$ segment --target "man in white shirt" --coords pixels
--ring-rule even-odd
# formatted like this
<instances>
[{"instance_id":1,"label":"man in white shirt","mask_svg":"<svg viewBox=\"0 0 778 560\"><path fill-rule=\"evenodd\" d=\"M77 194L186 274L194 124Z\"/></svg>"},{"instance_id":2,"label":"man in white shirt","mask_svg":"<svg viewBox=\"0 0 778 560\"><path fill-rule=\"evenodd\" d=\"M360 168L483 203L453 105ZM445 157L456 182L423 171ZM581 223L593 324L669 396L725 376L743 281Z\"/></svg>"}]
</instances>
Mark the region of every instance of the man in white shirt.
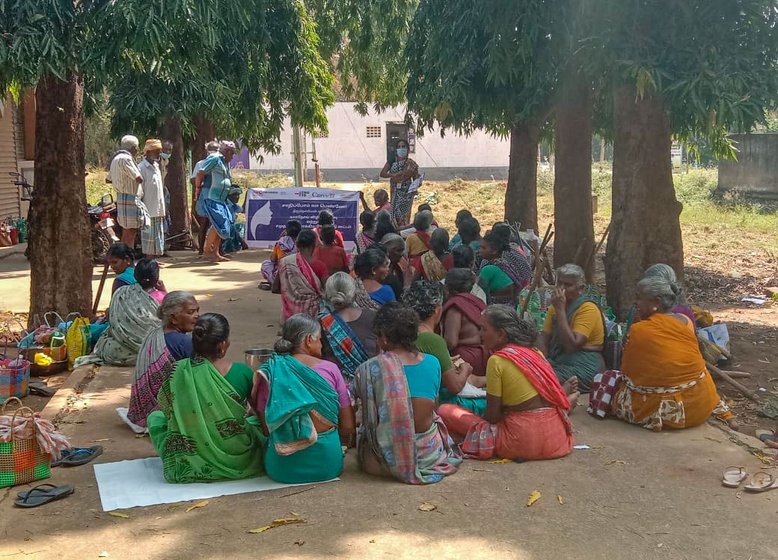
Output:
<instances>
[{"instance_id":1,"label":"man in white shirt","mask_svg":"<svg viewBox=\"0 0 778 560\"><path fill-rule=\"evenodd\" d=\"M134 249L137 232L146 225L148 216L141 199L143 193L141 185L143 181L138 167L135 163L134 157L137 153L139 144L138 139L131 135L126 135L121 140L121 148L114 156L111 162L108 179L116 190L117 221L123 229L121 240L132 249Z\"/></svg>"},{"instance_id":2,"label":"man in white shirt","mask_svg":"<svg viewBox=\"0 0 778 560\"><path fill-rule=\"evenodd\" d=\"M144 147L144 158L138 166L143 180L143 203L147 209L150 219L150 224L141 230L141 242L143 252L147 258L152 259L157 258L164 253L165 239L165 205L164 188L159 161L162 145L161 141L157 139L148 139Z\"/></svg>"}]
</instances>

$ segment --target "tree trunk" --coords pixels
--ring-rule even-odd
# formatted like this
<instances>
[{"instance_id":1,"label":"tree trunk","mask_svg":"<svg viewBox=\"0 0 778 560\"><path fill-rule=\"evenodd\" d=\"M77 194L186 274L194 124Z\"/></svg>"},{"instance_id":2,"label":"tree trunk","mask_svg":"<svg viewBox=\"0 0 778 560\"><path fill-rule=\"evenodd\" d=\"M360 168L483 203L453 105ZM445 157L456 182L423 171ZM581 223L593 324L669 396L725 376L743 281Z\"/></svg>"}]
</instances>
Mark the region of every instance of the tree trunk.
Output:
<instances>
[{"instance_id":1,"label":"tree trunk","mask_svg":"<svg viewBox=\"0 0 778 560\"><path fill-rule=\"evenodd\" d=\"M93 270L91 234L86 209L85 181L84 108L84 85L82 77L72 73L65 82L49 75L41 79L36 90L34 192L30 207L30 236L29 251L31 275L30 321L40 320L46 311L56 311L63 317L72 312L78 312L87 317L91 316L92 298L91 282Z\"/></svg>"},{"instance_id":2,"label":"tree trunk","mask_svg":"<svg viewBox=\"0 0 778 560\"><path fill-rule=\"evenodd\" d=\"M512 126L510 142L510 156L508 182L505 198L505 219L510 223L520 223L523 230L532 229L538 232L537 203L537 168L538 146L538 127L525 121Z\"/></svg>"},{"instance_id":3,"label":"tree trunk","mask_svg":"<svg viewBox=\"0 0 778 560\"><path fill-rule=\"evenodd\" d=\"M207 152L205 148L206 143L216 139L216 134L215 127L211 121L201 115L194 115L193 122L195 129L195 136L191 146L192 160L195 163L203 159L207 156Z\"/></svg>"},{"instance_id":4,"label":"tree trunk","mask_svg":"<svg viewBox=\"0 0 778 560\"><path fill-rule=\"evenodd\" d=\"M554 262L556 267L573 262L583 267L595 244L592 209L591 154L593 110L590 85L572 69L564 78L555 109L555 148L556 158L554 192ZM588 280L592 280L595 259L591 260L585 272ZM578 251L580 245L583 251Z\"/></svg>"},{"instance_id":5,"label":"tree trunk","mask_svg":"<svg viewBox=\"0 0 778 560\"><path fill-rule=\"evenodd\" d=\"M681 279L683 275L683 248L679 217L683 206L675 197L670 153L671 145L671 131L669 117L661 99L656 97L639 98L635 89L625 87L616 91L614 109L613 204L612 220L606 254L607 295L610 304L622 318L635 299L636 285L646 268L652 264L662 262L671 265Z\"/></svg>"},{"instance_id":6,"label":"tree trunk","mask_svg":"<svg viewBox=\"0 0 778 560\"><path fill-rule=\"evenodd\" d=\"M168 211L170 218L170 230L167 236L174 239L171 243L171 249L180 249L191 248L189 199L188 194L188 178L180 120L176 117L167 117L163 125L163 138L172 142L173 150L167 166L167 174L165 182L170 198L170 207Z\"/></svg>"}]
</instances>

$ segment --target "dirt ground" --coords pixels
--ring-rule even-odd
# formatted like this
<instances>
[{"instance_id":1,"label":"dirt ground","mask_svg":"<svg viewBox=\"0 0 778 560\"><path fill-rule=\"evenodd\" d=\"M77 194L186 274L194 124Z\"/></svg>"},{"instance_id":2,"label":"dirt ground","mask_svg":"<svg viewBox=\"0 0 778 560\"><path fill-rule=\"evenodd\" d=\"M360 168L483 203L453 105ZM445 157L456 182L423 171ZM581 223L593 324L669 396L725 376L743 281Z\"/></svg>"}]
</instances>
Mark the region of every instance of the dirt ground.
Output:
<instances>
[{"instance_id":1,"label":"dirt ground","mask_svg":"<svg viewBox=\"0 0 778 560\"><path fill-rule=\"evenodd\" d=\"M720 486L721 471L728 465L744 465L751 473L764 467L775 473L756 440L739 437L713 424L690 430L655 434L614 420L594 421L580 406L573 416L576 443L591 446L560 460L521 464L466 461L458 473L437 485L413 487L361 474L351 451L340 482L210 499L205 507L186 512L187 504L170 504L126 510L127 519L102 512L92 466L55 469L50 483L76 485L76 495L34 510L19 510L11 505L19 488L0 490L0 558L324 558L507 558L515 559L574 558L761 559L778 558L778 538L775 531L778 494L752 495ZM169 289L189 289L197 295L202 310L224 313L232 324L231 358L241 361L244 349L272 344L281 312L278 297L256 289L259 264L266 253L252 250L221 266L202 263L192 253L177 253L161 271ZM96 462L109 462L155 455L147 438L137 438L116 416L114 408L127 405L131 369L104 367L93 373L88 368L74 372L46 407L44 416L55 419L75 446L103 445L106 451ZM765 376L778 361L775 345L775 309L742 309L735 305L716 312L731 322L737 362L731 366ZM12 256L0 260L0 303L10 311L23 311L27 305L25 260ZM297 513L306 523L281 527L256 535L247 531ZM537 503L527 508L527 497L535 489L543 495ZM437 506L432 512L418 510L423 501Z\"/></svg>"}]
</instances>

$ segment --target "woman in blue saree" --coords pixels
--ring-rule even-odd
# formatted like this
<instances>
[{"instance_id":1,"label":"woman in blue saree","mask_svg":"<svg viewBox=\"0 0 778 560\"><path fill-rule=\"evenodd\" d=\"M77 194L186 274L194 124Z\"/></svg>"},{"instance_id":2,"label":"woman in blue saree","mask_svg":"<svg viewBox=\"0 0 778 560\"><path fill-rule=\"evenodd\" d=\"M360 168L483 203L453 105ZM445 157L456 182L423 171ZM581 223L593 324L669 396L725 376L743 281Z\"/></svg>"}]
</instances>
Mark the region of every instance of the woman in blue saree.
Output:
<instances>
[{"instance_id":1,"label":"woman in blue saree","mask_svg":"<svg viewBox=\"0 0 778 560\"><path fill-rule=\"evenodd\" d=\"M269 439L265 457L265 469L271 479L285 483L305 483L329 480L340 475L343 468L342 442L347 444L354 440L355 432L355 419L349 395L339 368L333 363L322 360L321 328L316 320L304 314L298 314L289 318L283 326L281 339L276 342L274 355L259 369L252 399L258 416Z\"/></svg>"}]
</instances>

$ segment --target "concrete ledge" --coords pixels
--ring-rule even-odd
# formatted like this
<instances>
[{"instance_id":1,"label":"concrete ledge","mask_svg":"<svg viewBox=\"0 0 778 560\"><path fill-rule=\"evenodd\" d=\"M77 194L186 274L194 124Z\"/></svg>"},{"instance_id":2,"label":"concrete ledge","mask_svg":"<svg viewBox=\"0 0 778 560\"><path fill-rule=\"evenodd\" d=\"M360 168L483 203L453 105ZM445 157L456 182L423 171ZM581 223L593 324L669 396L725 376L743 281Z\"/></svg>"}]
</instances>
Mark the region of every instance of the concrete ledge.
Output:
<instances>
[{"instance_id":1,"label":"concrete ledge","mask_svg":"<svg viewBox=\"0 0 778 560\"><path fill-rule=\"evenodd\" d=\"M80 396L95 377L100 367L93 364L89 364L73 370L67 379L48 402L41 413L41 416L48 419L56 425L72 411L84 407L79 407Z\"/></svg>"},{"instance_id":2,"label":"concrete ledge","mask_svg":"<svg viewBox=\"0 0 778 560\"><path fill-rule=\"evenodd\" d=\"M22 243L14 245L7 247L0 247L0 260L16 254L22 254L26 251L27 247L27 243Z\"/></svg>"}]
</instances>

